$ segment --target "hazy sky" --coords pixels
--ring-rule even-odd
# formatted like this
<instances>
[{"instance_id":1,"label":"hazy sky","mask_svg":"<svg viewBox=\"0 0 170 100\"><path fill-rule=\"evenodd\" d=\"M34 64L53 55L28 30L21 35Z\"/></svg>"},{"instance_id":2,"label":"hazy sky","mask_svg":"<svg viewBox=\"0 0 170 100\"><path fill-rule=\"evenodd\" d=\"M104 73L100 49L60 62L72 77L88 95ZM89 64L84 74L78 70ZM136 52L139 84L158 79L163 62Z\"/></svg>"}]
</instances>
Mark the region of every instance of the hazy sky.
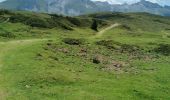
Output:
<instances>
[{"instance_id":1,"label":"hazy sky","mask_svg":"<svg viewBox=\"0 0 170 100\"><path fill-rule=\"evenodd\" d=\"M134 3L139 1L141 0L92 0L95 1L109 1L111 3L116 4L129 3L129 4ZM156 3L159 3L161 5L169 5L170 7L170 0L146 0L149 1ZM4 1L6 0L0 0L0 2Z\"/></svg>"}]
</instances>

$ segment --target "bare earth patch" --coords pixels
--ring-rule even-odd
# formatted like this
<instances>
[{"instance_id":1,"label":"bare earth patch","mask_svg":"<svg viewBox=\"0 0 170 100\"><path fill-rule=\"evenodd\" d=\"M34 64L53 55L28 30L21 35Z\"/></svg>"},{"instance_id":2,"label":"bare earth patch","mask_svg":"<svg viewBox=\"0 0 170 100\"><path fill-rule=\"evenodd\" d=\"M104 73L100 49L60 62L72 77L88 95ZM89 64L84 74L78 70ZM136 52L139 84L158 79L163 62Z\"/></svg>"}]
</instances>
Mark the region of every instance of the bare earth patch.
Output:
<instances>
[{"instance_id":1,"label":"bare earth patch","mask_svg":"<svg viewBox=\"0 0 170 100\"><path fill-rule=\"evenodd\" d=\"M3 93L5 92L0 90L0 100L6 100L5 97L6 97L6 93Z\"/></svg>"}]
</instances>

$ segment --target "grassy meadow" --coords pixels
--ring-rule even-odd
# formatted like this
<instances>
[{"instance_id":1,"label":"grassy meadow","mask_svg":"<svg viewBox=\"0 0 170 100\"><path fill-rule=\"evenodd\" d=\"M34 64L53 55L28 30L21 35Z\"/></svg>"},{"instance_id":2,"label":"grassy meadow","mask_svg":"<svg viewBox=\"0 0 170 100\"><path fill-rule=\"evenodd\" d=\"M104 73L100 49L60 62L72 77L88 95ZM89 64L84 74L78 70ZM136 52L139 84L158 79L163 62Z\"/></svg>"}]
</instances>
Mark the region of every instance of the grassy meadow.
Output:
<instances>
[{"instance_id":1,"label":"grassy meadow","mask_svg":"<svg viewBox=\"0 0 170 100\"><path fill-rule=\"evenodd\" d=\"M143 13L102 13L72 17L66 17L62 16L27 12L15 12L3 10L0 13L0 91L0 100L169 100L170 98L170 22L170 18ZM106 28L118 22L119 25L110 29ZM101 35L97 34L104 29Z\"/></svg>"}]
</instances>

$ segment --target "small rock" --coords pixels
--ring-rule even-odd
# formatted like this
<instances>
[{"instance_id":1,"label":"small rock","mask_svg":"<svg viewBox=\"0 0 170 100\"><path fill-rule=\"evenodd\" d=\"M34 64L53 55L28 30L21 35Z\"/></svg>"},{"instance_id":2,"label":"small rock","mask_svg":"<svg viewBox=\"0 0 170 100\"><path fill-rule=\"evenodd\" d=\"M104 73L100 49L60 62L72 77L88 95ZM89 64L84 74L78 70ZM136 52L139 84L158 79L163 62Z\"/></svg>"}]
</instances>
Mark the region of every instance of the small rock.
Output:
<instances>
[{"instance_id":1,"label":"small rock","mask_svg":"<svg viewBox=\"0 0 170 100\"><path fill-rule=\"evenodd\" d=\"M101 56L97 56L93 58L93 63L98 64L102 62L103 58Z\"/></svg>"},{"instance_id":2,"label":"small rock","mask_svg":"<svg viewBox=\"0 0 170 100\"><path fill-rule=\"evenodd\" d=\"M27 88L28 88L32 87L29 85L24 86Z\"/></svg>"}]
</instances>

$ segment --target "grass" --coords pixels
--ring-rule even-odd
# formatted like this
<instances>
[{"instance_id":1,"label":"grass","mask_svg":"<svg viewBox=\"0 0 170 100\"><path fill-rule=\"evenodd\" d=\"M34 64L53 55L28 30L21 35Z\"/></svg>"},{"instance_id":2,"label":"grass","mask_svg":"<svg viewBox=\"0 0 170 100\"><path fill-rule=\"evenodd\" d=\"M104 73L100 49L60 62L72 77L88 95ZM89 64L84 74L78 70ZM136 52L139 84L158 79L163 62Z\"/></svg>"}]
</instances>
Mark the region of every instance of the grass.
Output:
<instances>
[{"instance_id":1,"label":"grass","mask_svg":"<svg viewBox=\"0 0 170 100\"><path fill-rule=\"evenodd\" d=\"M169 54L169 49L170 42L168 36L164 36L168 31L163 29L162 24L155 24L153 25L159 27L159 31L155 32L154 30L142 28L143 24L139 26L132 27L133 22L127 20L119 22L119 17L116 22L120 24L119 26L106 30L99 36L95 37L98 33L88 27L73 27L74 30L69 30L61 28L45 28L33 27L20 23L12 23L8 22L0 24L1 31L7 31L14 34L15 38L11 37L5 37L1 36L0 49L0 99L5 100L83 100L170 100L170 70L168 70L170 62L170 55L164 55L164 53ZM156 16L136 14L129 14L138 20L138 16L150 19L159 17ZM163 22L159 20L168 20L162 17L156 22ZM109 19L104 19L113 23L116 21ZM104 26L98 30L108 29ZM124 22L128 22L128 26L124 26ZM100 61L94 64L94 60ZM122 15L125 19L127 15Z\"/></svg>"}]
</instances>

